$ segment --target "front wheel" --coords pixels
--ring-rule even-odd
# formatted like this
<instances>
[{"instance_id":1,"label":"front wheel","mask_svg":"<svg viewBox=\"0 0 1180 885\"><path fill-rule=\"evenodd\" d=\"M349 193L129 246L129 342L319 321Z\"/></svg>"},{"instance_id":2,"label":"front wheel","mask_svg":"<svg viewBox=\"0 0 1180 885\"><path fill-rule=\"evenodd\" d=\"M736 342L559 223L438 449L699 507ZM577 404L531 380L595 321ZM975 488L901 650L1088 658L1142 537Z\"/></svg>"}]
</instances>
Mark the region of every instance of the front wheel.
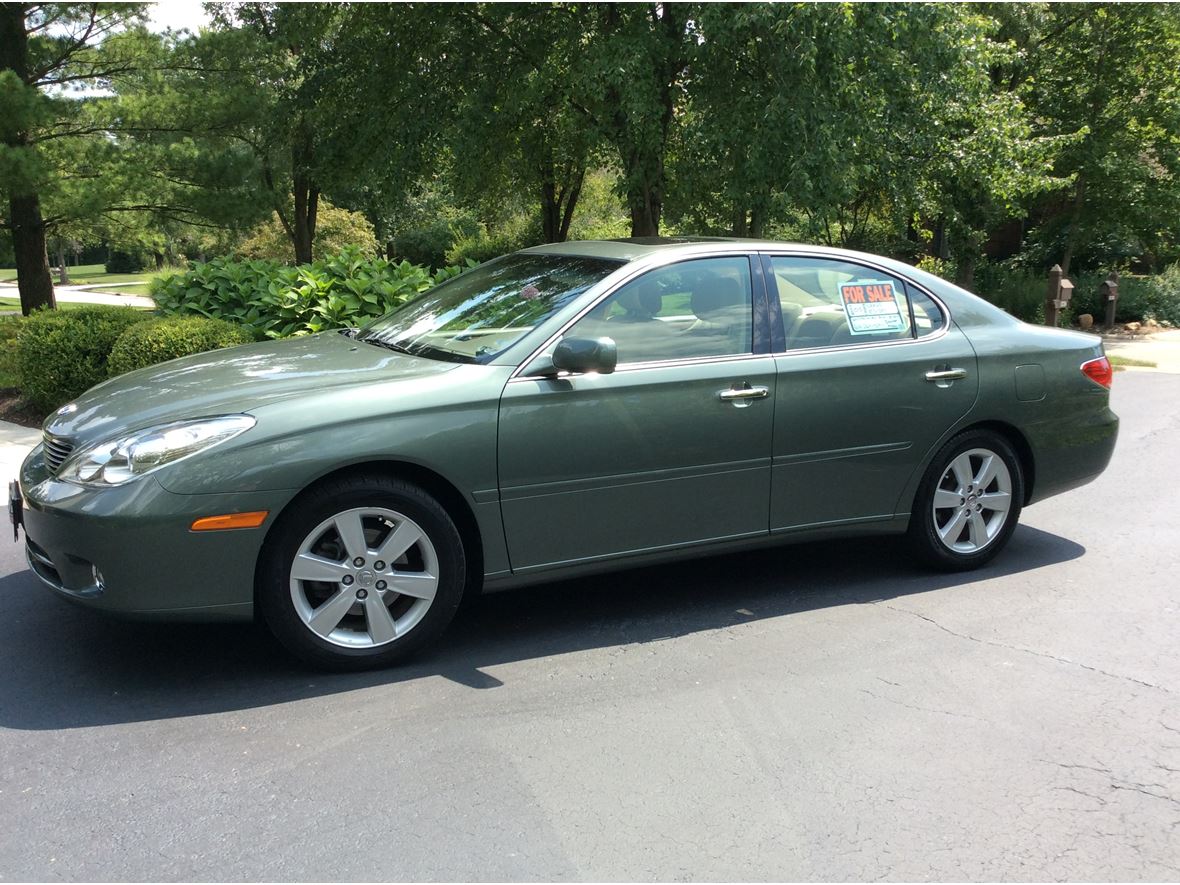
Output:
<instances>
[{"instance_id":1,"label":"front wheel","mask_svg":"<svg viewBox=\"0 0 1180 885\"><path fill-rule=\"evenodd\" d=\"M461 537L448 513L433 497L414 485L383 477L354 477L333 482L307 494L285 513L268 539L259 571L257 598L262 617L281 643L298 657L313 665L342 670L356 670L389 665L432 643L448 625L461 601L465 580L466 559Z\"/></svg>"},{"instance_id":2,"label":"front wheel","mask_svg":"<svg viewBox=\"0 0 1180 885\"><path fill-rule=\"evenodd\" d=\"M954 571L976 568L991 560L1005 546L1016 526L1024 497L1024 479L1019 459L1004 437L990 431L966 431L951 439L934 458L919 487L911 518L909 534L912 545L920 557L937 568Z\"/></svg>"}]
</instances>

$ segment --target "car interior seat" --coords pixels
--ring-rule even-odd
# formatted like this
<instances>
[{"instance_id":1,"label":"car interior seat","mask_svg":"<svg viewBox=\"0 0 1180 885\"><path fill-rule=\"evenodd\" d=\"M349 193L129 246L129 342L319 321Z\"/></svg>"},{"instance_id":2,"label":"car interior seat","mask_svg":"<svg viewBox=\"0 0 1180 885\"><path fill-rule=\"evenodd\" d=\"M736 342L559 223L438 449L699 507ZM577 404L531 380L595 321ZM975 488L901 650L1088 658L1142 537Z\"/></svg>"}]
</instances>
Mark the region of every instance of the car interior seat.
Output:
<instances>
[{"instance_id":1,"label":"car interior seat","mask_svg":"<svg viewBox=\"0 0 1180 885\"><path fill-rule=\"evenodd\" d=\"M752 338L750 301L740 281L736 278L719 274L700 275L692 284L690 306L697 320L682 334L686 337L701 339L702 352L721 354L746 352L751 346Z\"/></svg>"}]
</instances>

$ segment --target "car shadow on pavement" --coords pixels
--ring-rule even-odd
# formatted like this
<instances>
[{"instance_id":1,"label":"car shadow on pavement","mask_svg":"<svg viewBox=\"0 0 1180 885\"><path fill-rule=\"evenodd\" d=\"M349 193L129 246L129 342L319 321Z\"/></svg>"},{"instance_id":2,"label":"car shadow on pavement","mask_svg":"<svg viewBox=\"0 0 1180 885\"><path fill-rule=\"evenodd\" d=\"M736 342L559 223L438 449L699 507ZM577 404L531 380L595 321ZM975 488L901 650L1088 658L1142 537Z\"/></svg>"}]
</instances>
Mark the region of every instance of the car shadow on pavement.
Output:
<instances>
[{"instance_id":1,"label":"car shadow on pavement","mask_svg":"<svg viewBox=\"0 0 1180 885\"><path fill-rule=\"evenodd\" d=\"M496 688L503 683L482 668L585 650L656 641L809 610L871 602L965 585L1079 558L1086 550L1071 540L1021 525L1003 555L983 570L957 574L929 573L914 564L897 538L807 544L694 560L484 596L465 608L435 651L398 668L358 674L323 674L294 663L262 628L251 625L181 625L120 622L73 606L48 594L27 570L0 579L0 592L7 614L0 622L0 727L37 730L77 728L243 710L439 675L475 690Z\"/></svg>"}]
</instances>

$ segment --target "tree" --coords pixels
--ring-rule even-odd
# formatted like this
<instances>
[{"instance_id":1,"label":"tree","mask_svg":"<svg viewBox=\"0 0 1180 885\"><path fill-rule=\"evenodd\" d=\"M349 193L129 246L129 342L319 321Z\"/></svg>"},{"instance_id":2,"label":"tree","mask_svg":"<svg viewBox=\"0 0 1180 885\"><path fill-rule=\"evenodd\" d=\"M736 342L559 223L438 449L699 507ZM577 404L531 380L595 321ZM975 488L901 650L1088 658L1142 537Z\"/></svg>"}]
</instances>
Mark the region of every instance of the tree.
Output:
<instances>
[{"instance_id":1,"label":"tree","mask_svg":"<svg viewBox=\"0 0 1180 885\"><path fill-rule=\"evenodd\" d=\"M551 4L485 4L461 6L469 27L460 32L467 45L456 47L472 60L470 74L458 100L456 118L448 138L454 157L455 181L464 195L486 199L488 191L527 190L539 201L544 242L563 242L568 236L587 170L598 141L570 94L571 70L581 52L581 32L570 25L577 11Z\"/></svg>"},{"instance_id":2,"label":"tree","mask_svg":"<svg viewBox=\"0 0 1180 885\"><path fill-rule=\"evenodd\" d=\"M1180 70L1175 63L1180 46L1180 16L1167 4L1136 3L1132 4L1026 4L996 11L1004 20L1006 33L1020 52L1019 60L1006 73L1014 89L1019 89L1032 110L1039 132L1066 139L1054 166L1055 174L1070 181L1067 201L1054 207L1036 235L1057 255L1066 274L1080 253L1114 261L1145 252L1159 251L1180 238L1180 166Z\"/></svg>"},{"instance_id":3,"label":"tree","mask_svg":"<svg viewBox=\"0 0 1180 885\"><path fill-rule=\"evenodd\" d=\"M622 187L631 214L631 236L658 236L667 186L666 160L678 109L683 101L690 68L699 41L692 21L697 17L697 6L685 3L661 3L639 4L605 3L577 7L583 20L584 48L574 72L573 98L588 120L617 151L623 176Z\"/></svg>"},{"instance_id":4,"label":"tree","mask_svg":"<svg viewBox=\"0 0 1180 885\"><path fill-rule=\"evenodd\" d=\"M55 303L46 247L48 222L43 213L42 192L63 174L46 157L45 145L51 141L71 138L78 103L67 91L76 84L101 84L129 67L130 60L102 52L103 40L141 18L143 4L80 3L42 4L4 3L0 5L0 186L7 200L8 212L3 226L11 231L23 313Z\"/></svg>"}]
</instances>

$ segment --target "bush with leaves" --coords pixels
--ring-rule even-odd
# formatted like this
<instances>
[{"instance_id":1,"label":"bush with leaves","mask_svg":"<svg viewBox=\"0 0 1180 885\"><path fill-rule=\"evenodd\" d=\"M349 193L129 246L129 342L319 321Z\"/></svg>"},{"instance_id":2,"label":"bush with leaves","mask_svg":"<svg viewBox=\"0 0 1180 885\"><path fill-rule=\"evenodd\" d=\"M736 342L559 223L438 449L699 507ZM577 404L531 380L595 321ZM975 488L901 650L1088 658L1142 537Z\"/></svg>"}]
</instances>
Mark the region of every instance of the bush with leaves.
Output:
<instances>
[{"instance_id":1,"label":"bush with leaves","mask_svg":"<svg viewBox=\"0 0 1180 885\"><path fill-rule=\"evenodd\" d=\"M62 405L108 377L108 358L115 343L124 331L147 318L145 312L127 307L92 306L69 311L47 310L35 312L23 322L18 336L17 359L21 390L26 400L37 409L49 411Z\"/></svg>"},{"instance_id":2,"label":"bush with leaves","mask_svg":"<svg viewBox=\"0 0 1180 885\"><path fill-rule=\"evenodd\" d=\"M280 338L357 325L390 311L458 272L448 268L432 276L425 268L405 262L397 263L363 256L358 249L346 249L338 255L295 268L264 260L233 261L225 258L192 265L186 272L154 279L150 291L161 313L168 315L195 314L229 321L246 328L257 338Z\"/></svg>"},{"instance_id":3,"label":"bush with leaves","mask_svg":"<svg viewBox=\"0 0 1180 885\"><path fill-rule=\"evenodd\" d=\"M123 274L138 273L144 270L145 265L142 254L134 252L112 251L104 266L106 273L111 274Z\"/></svg>"},{"instance_id":4,"label":"bush with leaves","mask_svg":"<svg viewBox=\"0 0 1180 885\"><path fill-rule=\"evenodd\" d=\"M321 199L318 210L313 248L315 255L334 255L345 249L354 249L366 256L377 255L379 248L373 226L363 214L337 207ZM252 229L236 251L242 259L269 259L293 265L295 258L294 247L291 239L276 214L272 213L271 218Z\"/></svg>"},{"instance_id":5,"label":"bush with leaves","mask_svg":"<svg viewBox=\"0 0 1180 885\"><path fill-rule=\"evenodd\" d=\"M140 322L126 329L114 343L108 361L108 372L113 376L188 355L253 342L254 338L248 331L227 321L197 316L174 316Z\"/></svg>"}]
</instances>

